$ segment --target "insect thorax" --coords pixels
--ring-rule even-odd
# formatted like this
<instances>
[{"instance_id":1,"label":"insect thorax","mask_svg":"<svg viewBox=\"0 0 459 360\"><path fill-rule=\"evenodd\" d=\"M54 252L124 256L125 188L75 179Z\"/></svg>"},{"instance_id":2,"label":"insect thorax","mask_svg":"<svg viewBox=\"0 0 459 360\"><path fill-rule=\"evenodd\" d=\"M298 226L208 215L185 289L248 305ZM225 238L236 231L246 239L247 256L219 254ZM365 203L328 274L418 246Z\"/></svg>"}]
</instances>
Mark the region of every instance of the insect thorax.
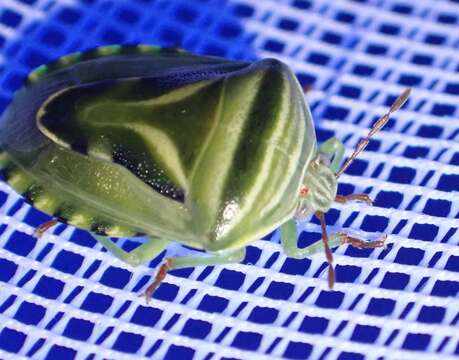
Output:
<instances>
[{"instance_id":1,"label":"insect thorax","mask_svg":"<svg viewBox=\"0 0 459 360\"><path fill-rule=\"evenodd\" d=\"M303 181L303 186L307 189L307 193L301 197L297 208L296 217L299 218L304 218L317 211L327 212L331 206L336 196L337 190L337 182L335 174L331 170L321 154L318 154L310 163L305 174Z\"/></svg>"}]
</instances>

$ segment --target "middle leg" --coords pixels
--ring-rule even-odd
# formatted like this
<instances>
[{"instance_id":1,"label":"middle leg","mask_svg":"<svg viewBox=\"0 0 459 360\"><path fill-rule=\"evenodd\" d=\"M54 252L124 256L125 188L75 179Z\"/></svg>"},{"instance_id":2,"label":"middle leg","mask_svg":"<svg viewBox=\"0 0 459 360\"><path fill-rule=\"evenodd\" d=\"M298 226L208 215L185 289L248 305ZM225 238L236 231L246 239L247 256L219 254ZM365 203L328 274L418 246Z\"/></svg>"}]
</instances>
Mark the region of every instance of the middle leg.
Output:
<instances>
[{"instance_id":1,"label":"middle leg","mask_svg":"<svg viewBox=\"0 0 459 360\"><path fill-rule=\"evenodd\" d=\"M166 249L170 241L165 239L157 238L149 238L147 242L139 246L133 250L129 252L126 251L107 237L94 234L91 235L99 242L111 253L121 260L133 266L141 264L153 259Z\"/></svg>"},{"instance_id":2,"label":"middle leg","mask_svg":"<svg viewBox=\"0 0 459 360\"><path fill-rule=\"evenodd\" d=\"M148 303L154 292L159 286L162 281L170 270L184 268L199 266L218 265L222 264L239 263L244 259L245 253L245 248L238 249L217 255L203 256L179 256L166 258L158 270L154 280L146 289L144 295Z\"/></svg>"}]
</instances>

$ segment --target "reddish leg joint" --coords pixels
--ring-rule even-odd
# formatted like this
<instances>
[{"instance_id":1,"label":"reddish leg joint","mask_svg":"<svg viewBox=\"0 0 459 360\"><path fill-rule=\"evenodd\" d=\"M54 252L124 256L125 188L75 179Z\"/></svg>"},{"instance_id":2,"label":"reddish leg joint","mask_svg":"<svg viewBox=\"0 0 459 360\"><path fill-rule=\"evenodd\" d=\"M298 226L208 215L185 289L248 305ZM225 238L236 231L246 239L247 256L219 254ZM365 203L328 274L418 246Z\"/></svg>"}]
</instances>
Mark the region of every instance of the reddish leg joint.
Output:
<instances>
[{"instance_id":1,"label":"reddish leg joint","mask_svg":"<svg viewBox=\"0 0 459 360\"><path fill-rule=\"evenodd\" d=\"M335 200L336 202L341 203L346 203L350 201L355 201L364 202L368 204L369 205L373 205L373 201L372 200L367 194L362 193L358 193L356 194L352 194L344 196L342 195L336 195Z\"/></svg>"},{"instance_id":2,"label":"reddish leg joint","mask_svg":"<svg viewBox=\"0 0 459 360\"><path fill-rule=\"evenodd\" d=\"M168 272L171 268L171 263L170 259L166 259L160 267L157 273L153 282L148 286L143 295L145 296L147 303L148 303L156 289L157 289L166 276Z\"/></svg>"},{"instance_id":3,"label":"reddish leg joint","mask_svg":"<svg viewBox=\"0 0 459 360\"><path fill-rule=\"evenodd\" d=\"M34 235L35 237L39 238L50 228L58 223L59 222L55 219L52 219L38 226L36 230L35 228Z\"/></svg>"}]
</instances>

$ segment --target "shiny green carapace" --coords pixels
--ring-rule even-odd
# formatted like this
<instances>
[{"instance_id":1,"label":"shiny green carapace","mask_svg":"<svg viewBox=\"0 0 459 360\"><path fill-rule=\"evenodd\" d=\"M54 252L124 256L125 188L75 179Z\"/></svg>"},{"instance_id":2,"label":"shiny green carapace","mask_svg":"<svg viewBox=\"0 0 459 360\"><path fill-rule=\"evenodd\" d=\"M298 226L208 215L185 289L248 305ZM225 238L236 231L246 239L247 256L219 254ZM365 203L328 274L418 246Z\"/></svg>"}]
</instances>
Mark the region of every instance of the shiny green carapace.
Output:
<instances>
[{"instance_id":1,"label":"shiny green carapace","mask_svg":"<svg viewBox=\"0 0 459 360\"><path fill-rule=\"evenodd\" d=\"M359 200L370 201L363 193L345 197L336 195L336 179L368 142L371 132L340 171L344 148L334 137L318 148L311 116L302 88L289 68L279 60L269 59L252 63L199 56L184 51L139 45L134 47L110 46L66 56L31 73L25 86L19 90L0 120L0 166L6 181L35 207L68 224L91 231L100 242L118 257L134 266L157 256L172 240L210 252L200 257L175 257L166 259L147 293L149 297L170 268L242 261L246 246L281 226L282 242L288 256L302 258L325 248L330 266L330 286L334 282L330 247L346 241L358 246L376 246L341 233L327 237L323 215L335 201ZM323 241L304 249L298 249L295 219L315 214L322 220ZM149 240L128 254L107 237L127 237L147 235ZM371 131L376 132L387 120L389 113L400 107L408 95L407 90ZM41 233L57 221L52 220L38 229Z\"/></svg>"}]
</instances>

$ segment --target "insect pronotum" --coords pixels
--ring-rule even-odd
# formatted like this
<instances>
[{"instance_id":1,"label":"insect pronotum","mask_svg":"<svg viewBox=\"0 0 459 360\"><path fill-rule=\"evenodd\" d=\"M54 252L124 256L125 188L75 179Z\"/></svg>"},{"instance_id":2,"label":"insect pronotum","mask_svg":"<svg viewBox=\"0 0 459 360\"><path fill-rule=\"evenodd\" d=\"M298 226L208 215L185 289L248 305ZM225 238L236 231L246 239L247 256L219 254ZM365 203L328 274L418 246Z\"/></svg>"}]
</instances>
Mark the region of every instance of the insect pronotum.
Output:
<instances>
[{"instance_id":1,"label":"insect pronotum","mask_svg":"<svg viewBox=\"0 0 459 360\"><path fill-rule=\"evenodd\" d=\"M7 182L35 207L51 215L54 219L38 227L36 235L40 235L59 221L90 231L113 254L131 265L141 264L157 256L173 241L208 251L204 256L168 257L160 267L153 283L146 288L145 295L149 298L170 269L243 261L246 246L280 227L282 247L288 257L303 258L324 249L329 266L328 285L333 286L335 278L331 248L347 243L360 248L383 246L385 237L373 242L355 238L343 232L327 235L324 215L335 202L360 201L372 203L366 194L337 195L337 179L365 147L370 139L388 120L390 114L400 108L408 97L410 90L404 91L340 168L345 148L337 138L331 138L318 147L310 111L301 87L291 70L279 60L267 59L252 63L194 55L185 51L140 45L136 46L109 46L65 56L32 72L3 115L0 124L0 166ZM322 240L306 248L298 248L295 219L302 219L314 213L321 222ZM127 253L108 237L149 236L148 242Z\"/></svg>"}]
</instances>

